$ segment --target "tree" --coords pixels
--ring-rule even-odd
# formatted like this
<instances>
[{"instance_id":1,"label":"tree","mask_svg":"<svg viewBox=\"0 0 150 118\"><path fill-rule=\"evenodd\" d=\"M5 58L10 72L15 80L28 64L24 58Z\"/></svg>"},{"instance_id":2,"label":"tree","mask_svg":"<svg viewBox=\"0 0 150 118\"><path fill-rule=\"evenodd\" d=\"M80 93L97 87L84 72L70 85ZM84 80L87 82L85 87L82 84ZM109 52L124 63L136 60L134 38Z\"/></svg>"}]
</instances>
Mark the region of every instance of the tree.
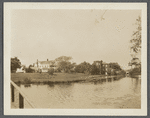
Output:
<instances>
[{"instance_id":1,"label":"tree","mask_svg":"<svg viewBox=\"0 0 150 118\"><path fill-rule=\"evenodd\" d=\"M119 64L117 63L109 63L109 64L111 68L112 69L117 70L115 71L122 70Z\"/></svg>"},{"instance_id":2,"label":"tree","mask_svg":"<svg viewBox=\"0 0 150 118\"><path fill-rule=\"evenodd\" d=\"M86 63L85 61L81 63L75 67L75 71L79 73L90 73L91 69L91 64L87 62Z\"/></svg>"},{"instance_id":3,"label":"tree","mask_svg":"<svg viewBox=\"0 0 150 118\"><path fill-rule=\"evenodd\" d=\"M62 56L57 58L56 57L55 61L59 62L63 61L68 62L72 59L72 57Z\"/></svg>"},{"instance_id":4,"label":"tree","mask_svg":"<svg viewBox=\"0 0 150 118\"><path fill-rule=\"evenodd\" d=\"M24 65L22 65L22 70L25 70L26 68L26 66Z\"/></svg>"},{"instance_id":5,"label":"tree","mask_svg":"<svg viewBox=\"0 0 150 118\"><path fill-rule=\"evenodd\" d=\"M136 31L133 32L132 39L130 40L131 44L132 44L131 49L134 53L137 53L141 51L141 29L142 31L141 24L141 17L140 16L136 19L136 23L137 27Z\"/></svg>"},{"instance_id":6,"label":"tree","mask_svg":"<svg viewBox=\"0 0 150 118\"><path fill-rule=\"evenodd\" d=\"M62 56L57 58L56 57L55 62L57 62L57 65L59 70L63 70L64 72L68 72L68 69L70 69L71 62L69 61L73 58L72 57Z\"/></svg>"},{"instance_id":7,"label":"tree","mask_svg":"<svg viewBox=\"0 0 150 118\"><path fill-rule=\"evenodd\" d=\"M51 63L50 67L55 67L56 65L55 64L55 60L52 60Z\"/></svg>"},{"instance_id":8,"label":"tree","mask_svg":"<svg viewBox=\"0 0 150 118\"><path fill-rule=\"evenodd\" d=\"M65 72L66 72L70 64L70 63L65 61L61 61L58 63L58 67L59 69L64 71Z\"/></svg>"},{"instance_id":9,"label":"tree","mask_svg":"<svg viewBox=\"0 0 150 118\"><path fill-rule=\"evenodd\" d=\"M131 54L132 59L130 63L129 61L129 65L132 67L133 64L136 68L138 68L136 67L141 68L141 64L140 60L136 57L139 52L140 54L141 50L141 41L142 43L141 38L141 33L142 29L141 24L141 17L139 16L136 20L136 24L137 26L136 31L133 32L132 39L130 40L131 44L132 44L131 49L132 50L134 54ZM137 62L138 59L139 62Z\"/></svg>"},{"instance_id":10,"label":"tree","mask_svg":"<svg viewBox=\"0 0 150 118\"><path fill-rule=\"evenodd\" d=\"M49 76L50 75L53 75L54 71L54 68L50 68L48 71Z\"/></svg>"},{"instance_id":11,"label":"tree","mask_svg":"<svg viewBox=\"0 0 150 118\"><path fill-rule=\"evenodd\" d=\"M96 75L100 73L100 71L98 67L94 64L92 64L91 72L90 70L91 75Z\"/></svg>"},{"instance_id":12,"label":"tree","mask_svg":"<svg viewBox=\"0 0 150 118\"><path fill-rule=\"evenodd\" d=\"M21 64L20 60L16 57L12 58L11 59L11 72L15 71L16 73L17 68L21 68Z\"/></svg>"},{"instance_id":13,"label":"tree","mask_svg":"<svg viewBox=\"0 0 150 118\"><path fill-rule=\"evenodd\" d=\"M33 69L32 70L33 65L29 65L28 69L27 67L26 70L27 73L32 73L36 71Z\"/></svg>"}]
</instances>

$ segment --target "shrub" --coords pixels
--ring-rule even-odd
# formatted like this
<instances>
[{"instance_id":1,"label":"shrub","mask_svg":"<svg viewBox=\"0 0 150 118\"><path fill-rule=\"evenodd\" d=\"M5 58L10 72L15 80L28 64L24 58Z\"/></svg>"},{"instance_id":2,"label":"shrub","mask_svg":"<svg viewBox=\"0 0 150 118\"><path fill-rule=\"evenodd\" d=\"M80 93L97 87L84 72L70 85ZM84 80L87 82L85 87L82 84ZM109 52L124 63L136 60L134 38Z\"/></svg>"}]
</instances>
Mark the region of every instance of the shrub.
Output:
<instances>
[{"instance_id":1,"label":"shrub","mask_svg":"<svg viewBox=\"0 0 150 118\"><path fill-rule=\"evenodd\" d=\"M53 75L54 71L54 68L50 68L48 71L49 76L50 75Z\"/></svg>"}]
</instances>

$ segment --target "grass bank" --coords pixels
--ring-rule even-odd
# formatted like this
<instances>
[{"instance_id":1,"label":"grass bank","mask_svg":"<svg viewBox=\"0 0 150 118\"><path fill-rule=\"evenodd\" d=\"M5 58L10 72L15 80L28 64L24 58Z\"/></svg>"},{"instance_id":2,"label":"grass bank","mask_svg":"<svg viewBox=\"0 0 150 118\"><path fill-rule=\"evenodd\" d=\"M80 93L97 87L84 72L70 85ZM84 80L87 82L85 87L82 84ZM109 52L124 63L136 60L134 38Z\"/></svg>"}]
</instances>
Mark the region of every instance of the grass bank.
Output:
<instances>
[{"instance_id":1,"label":"grass bank","mask_svg":"<svg viewBox=\"0 0 150 118\"><path fill-rule=\"evenodd\" d=\"M73 82L88 81L94 81L102 79L106 79L106 77L108 78L115 77L117 76L113 76L97 75L89 75L81 73L72 74L64 73L54 73L54 75L53 76L49 75L47 74L49 73L40 73L42 74L38 73L11 73L11 80L16 83L28 84L33 83L58 83ZM119 75L118 77L120 77Z\"/></svg>"}]
</instances>

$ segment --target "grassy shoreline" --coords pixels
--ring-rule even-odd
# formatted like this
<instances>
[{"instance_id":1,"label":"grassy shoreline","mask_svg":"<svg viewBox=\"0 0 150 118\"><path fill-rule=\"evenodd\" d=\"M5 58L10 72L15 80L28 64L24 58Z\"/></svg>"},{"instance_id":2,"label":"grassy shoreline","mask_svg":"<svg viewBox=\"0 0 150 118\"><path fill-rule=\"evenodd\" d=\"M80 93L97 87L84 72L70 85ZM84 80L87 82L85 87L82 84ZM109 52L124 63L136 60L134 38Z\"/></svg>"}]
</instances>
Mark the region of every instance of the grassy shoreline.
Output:
<instances>
[{"instance_id":1,"label":"grassy shoreline","mask_svg":"<svg viewBox=\"0 0 150 118\"><path fill-rule=\"evenodd\" d=\"M108 78L116 77L118 78L123 77L123 75L113 76L97 75L89 75L81 73L72 74L64 73L54 73L54 75L53 76L49 75L47 74L49 73L40 73L42 74L38 73L11 73L11 80L16 83L26 84L39 83L62 83L79 82L87 82L96 81Z\"/></svg>"}]
</instances>

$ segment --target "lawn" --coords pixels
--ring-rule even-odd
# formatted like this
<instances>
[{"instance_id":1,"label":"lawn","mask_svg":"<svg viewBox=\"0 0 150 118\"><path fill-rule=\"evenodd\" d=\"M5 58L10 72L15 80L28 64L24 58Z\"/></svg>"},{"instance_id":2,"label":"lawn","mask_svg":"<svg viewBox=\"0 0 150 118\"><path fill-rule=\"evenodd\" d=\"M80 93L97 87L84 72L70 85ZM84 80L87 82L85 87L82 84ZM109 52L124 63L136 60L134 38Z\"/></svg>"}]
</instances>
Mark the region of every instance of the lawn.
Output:
<instances>
[{"instance_id":1,"label":"lawn","mask_svg":"<svg viewBox=\"0 0 150 118\"><path fill-rule=\"evenodd\" d=\"M54 75L53 76L49 75L47 74L49 73L40 73L42 74L38 73L11 73L11 80L16 83L26 83L29 79L29 83L48 82L56 83L57 82L71 82L86 81L97 79L103 79L106 77L103 75L89 75L81 73L72 74L66 73L54 73Z\"/></svg>"}]
</instances>

